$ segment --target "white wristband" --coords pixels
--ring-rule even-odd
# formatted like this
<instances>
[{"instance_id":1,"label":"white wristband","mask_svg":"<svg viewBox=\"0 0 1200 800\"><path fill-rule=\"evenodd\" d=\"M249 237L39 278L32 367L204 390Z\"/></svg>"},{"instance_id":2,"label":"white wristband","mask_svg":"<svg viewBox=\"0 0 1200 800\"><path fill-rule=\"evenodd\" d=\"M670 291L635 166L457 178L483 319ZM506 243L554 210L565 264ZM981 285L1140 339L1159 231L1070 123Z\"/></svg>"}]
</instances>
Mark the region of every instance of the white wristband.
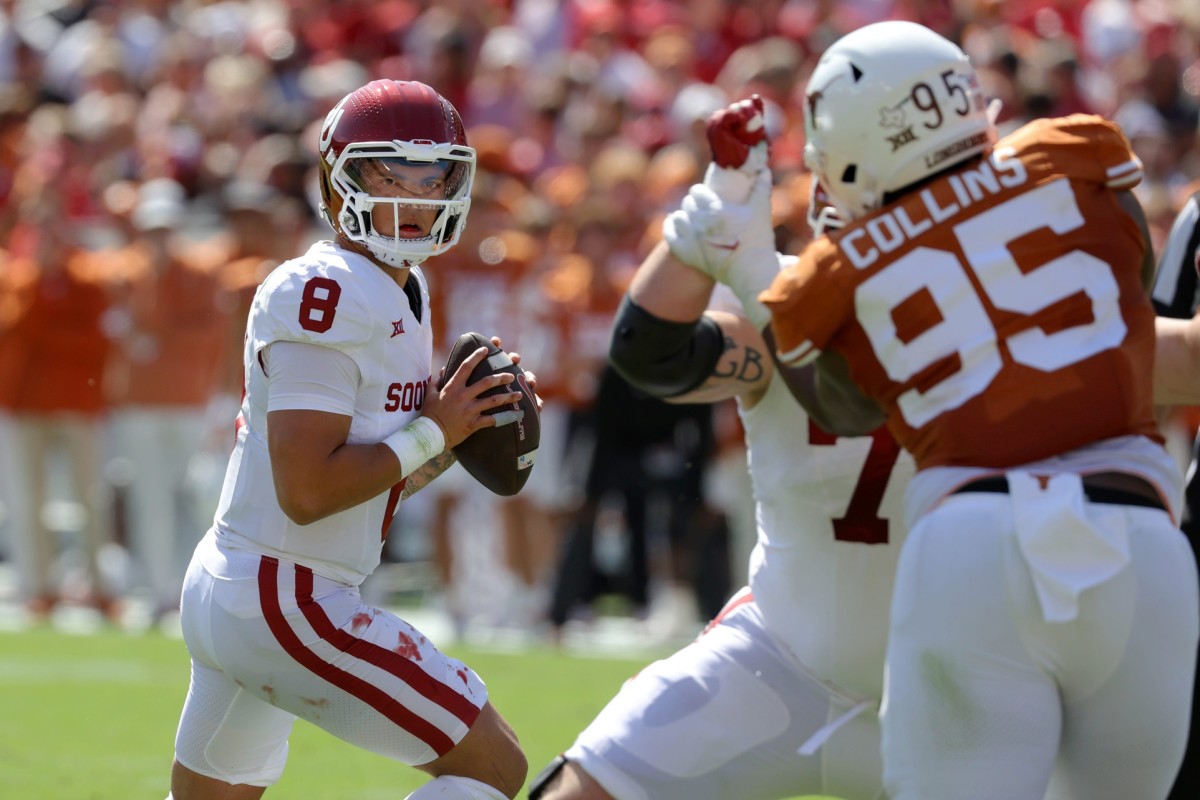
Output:
<instances>
[{"instance_id":1,"label":"white wristband","mask_svg":"<svg viewBox=\"0 0 1200 800\"><path fill-rule=\"evenodd\" d=\"M430 459L442 453L445 448L445 439L441 427L432 419L423 416L417 418L382 441L396 454L400 462L403 477L407 477Z\"/></svg>"},{"instance_id":2,"label":"white wristband","mask_svg":"<svg viewBox=\"0 0 1200 800\"><path fill-rule=\"evenodd\" d=\"M790 262L795 261L795 257L785 256L773 250L767 249L756 249L736 254L737 262L728 277L728 284L740 300L748 320L759 332L771 322L771 312L758 299L759 294L769 288L777 274Z\"/></svg>"}]
</instances>

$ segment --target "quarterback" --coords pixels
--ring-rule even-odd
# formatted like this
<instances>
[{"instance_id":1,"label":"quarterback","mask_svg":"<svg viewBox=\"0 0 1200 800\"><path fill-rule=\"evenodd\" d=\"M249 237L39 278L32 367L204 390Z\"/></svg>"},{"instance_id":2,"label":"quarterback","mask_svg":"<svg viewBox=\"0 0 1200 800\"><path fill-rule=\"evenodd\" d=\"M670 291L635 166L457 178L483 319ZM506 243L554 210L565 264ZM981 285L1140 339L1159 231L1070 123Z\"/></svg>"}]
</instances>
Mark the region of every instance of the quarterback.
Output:
<instances>
[{"instance_id":1,"label":"quarterback","mask_svg":"<svg viewBox=\"0 0 1200 800\"><path fill-rule=\"evenodd\" d=\"M526 761L512 730L489 702L486 686L467 665L447 657L407 622L384 610L364 604L357 587L376 568L396 505L452 464L451 447L497 419L483 413L520 397L509 390L484 399L480 393L514 379L493 374L467 387L466 378L487 351L481 348L441 385L433 373L430 298L419 264L455 245L466 222L476 163L457 110L437 92L421 83L378 79L350 93L328 113L319 136L322 209L336 235L274 270L258 289L249 317L244 352L245 391L236 437L214 523L192 557L182 596L181 621L191 660L191 681L176 735L172 800L240 800L259 797L284 771L292 723L300 717L353 744L423 770L434 777L410 798L493 800L514 797L526 778Z\"/></svg>"}]
</instances>

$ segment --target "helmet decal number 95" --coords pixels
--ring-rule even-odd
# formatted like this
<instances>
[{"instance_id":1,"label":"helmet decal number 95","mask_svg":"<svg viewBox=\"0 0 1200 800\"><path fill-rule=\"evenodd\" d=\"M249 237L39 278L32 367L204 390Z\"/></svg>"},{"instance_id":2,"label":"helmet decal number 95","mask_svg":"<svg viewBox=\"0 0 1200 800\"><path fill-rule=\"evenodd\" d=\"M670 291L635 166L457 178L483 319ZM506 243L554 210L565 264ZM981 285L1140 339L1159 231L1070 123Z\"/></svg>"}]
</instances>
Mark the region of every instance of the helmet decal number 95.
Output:
<instances>
[{"instance_id":1,"label":"helmet decal number 95","mask_svg":"<svg viewBox=\"0 0 1200 800\"><path fill-rule=\"evenodd\" d=\"M1023 193L954 227L953 231L967 263L951 251L919 246L860 284L855 296L856 314L882 367L893 381L901 383L945 360L957 358L958 367L931 386L910 389L898 397L898 407L907 425L916 429L983 392L1000 371L1003 358L1049 373L1121 344L1128 330L1119 308L1119 288L1110 268L1103 260L1079 250L1073 250L1025 272L1017 263L1009 244L1044 227L1060 236L1085 224L1068 180L1060 179ZM1000 340L983 300L1000 310L1031 316L1070 296L1083 294L1091 304L1091 320L1050 332L1031 325ZM898 338L893 311L917 297L934 303L942 319L905 342Z\"/></svg>"},{"instance_id":2,"label":"helmet decal number 95","mask_svg":"<svg viewBox=\"0 0 1200 800\"><path fill-rule=\"evenodd\" d=\"M922 126L928 130L935 130L941 127L945 121L942 102L938 99L939 92L932 86L924 81L919 81L913 85L908 97L893 107L882 109L879 123L885 128L902 128L909 124L902 106L911 101L913 107L923 113ZM940 75L944 90L944 100L950 104L950 110L959 117L964 117L972 110L971 95L967 89L975 90L968 77L957 73L954 69L946 69Z\"/></svg>"},{"instance_id":3,"label":"helmet decal number 95","mask_svg":"<svg viewBox=\"0 0 1200 800\"><path fill-rule=\"evenodd\" d=\"M299 324L303 329L317 333L324 333L332 327L341 293L340 285L333 279L321 276L309 278L305 285L299 310Z\"/></svg>"}]
</instances>

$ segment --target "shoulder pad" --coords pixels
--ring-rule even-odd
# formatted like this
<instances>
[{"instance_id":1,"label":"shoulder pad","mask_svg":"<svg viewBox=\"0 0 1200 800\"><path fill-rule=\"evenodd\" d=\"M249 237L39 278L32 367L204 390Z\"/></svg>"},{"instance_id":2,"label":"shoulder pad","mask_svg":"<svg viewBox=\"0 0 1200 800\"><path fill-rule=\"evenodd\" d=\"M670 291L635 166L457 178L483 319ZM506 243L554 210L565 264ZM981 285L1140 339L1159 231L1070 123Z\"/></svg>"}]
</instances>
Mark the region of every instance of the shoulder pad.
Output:
<instances>
[{"instance_id":1,"label":"shoulder pad","mask_svg":"<svg viewBox=\"0 0 1200 800\"><path fill-rule=\"evenodd\" d=\"M369 341L373 315L355 277L344 261L317 260L307 256L287 262L272 272L259 289L251 312L248 333L254 341L254 349L258 350L275 341L292 341L316 344L348 352Z\"/></svg>"}]
</instances>

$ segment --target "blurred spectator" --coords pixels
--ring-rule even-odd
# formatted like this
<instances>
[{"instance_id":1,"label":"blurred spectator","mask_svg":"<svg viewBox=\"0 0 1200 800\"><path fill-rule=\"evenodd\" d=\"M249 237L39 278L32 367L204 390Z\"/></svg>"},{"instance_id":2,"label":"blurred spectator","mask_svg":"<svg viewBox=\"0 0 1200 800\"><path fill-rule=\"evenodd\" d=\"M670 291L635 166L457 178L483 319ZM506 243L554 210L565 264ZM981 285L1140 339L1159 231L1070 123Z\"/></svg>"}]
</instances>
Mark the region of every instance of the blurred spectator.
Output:
<instances>
[{"instance_id":1,"label":"blurred spectator","mask_svg":"<svg viewBox=\"0 0 1200 800\"><path fill-rule=\"evenodd\" d=\"M22 155L21 141L24 135L26 124L33 102L28 92L11 86L0 86L0 241L8 241L11 230L17 219L17 205L13 196L14 183Z\"/></svg>"},{"instance_id":2,"label":"blurred spectator","mask_svg":"<svg viewBox=\"0 0 1200 800\"><path fill-rule=\"evenodd\" d=\"M683 148L695 157L697 164L706 164L710 158L705 131L705 124L710 115L729 103L729 96L725 91L711 84L699 82L692 82L683 87L675 94L671 104L669 115L672 126L672 139L676 146Z\"/></svg>"},{"instance_id":3,"label":"blurred spectator","mask_svg":"<svg viewBox=\"0 0 1200 800\"><path fill-rule=\"evenodd\" d=\"M24 312L29 298L22 287L28 278L17 273L7 251L0 249L0 553L10 562L15 556L14 532L17 526L27 526L29 522L15 518L18 513L27 513L27 503L18 495L19 485L18 474L24 468L16 448L16 429L12 414L21 364L15 338L11 332Z\"/></svg>"},{"instance_id":4,"label":"blurred spectator","mask_svg":"<svg viewBox=\"0 0 1200 800\"><path fill-rule=\"evenodd\" d=\"M230 323L218 276L217 252L179 242L176 230L183 225L187 211L185 189L172 179L160 178L142 184L131 218L138 237L121 254L128 260L129 280L123 288L124 309L118 348L109 373L116 452L128 465L127 497L129 545L145 584L150 588L155 620L178 608L186 553L204 534L189 483L189 466L207 438L207 405L214 394Z\"/></svg>"},{"instance_id":5,"label":"blurred spectator","mask_svg":"<svg viewBox=\"0 0 1200 800\"><path fill-rule=\"evenodd\" d=\"M274 268L304 248L309 217L297 199L284 194L269 183L252 180L238 180L230 183L223 191L218 206L226 219L227 239L218 272L221 287L217 294L221 313L228 318L227 335L217 362L218 375L215 387L216 401L232 412L227 415L228 433L232 437L232 425L241 401L244 380L242 362L246 321L258 286Z\"/></svg>"},{"instance_id":6,"label":"blurred spectator","mask_svg":"<svg viewBox=\"0 0 1200 800\"><path fill-rule=\"evenodd\" d=\"M649 619L664 638L693 634L701 618L701 601L706 614L716 614L729 590L727 552L716 572L725 576L705 586L704 598L697 598L693 589L702 573L707 581L711 575L700 567L711 545L724 546L722 524L705 505L702 488L706 468L713 454L712 410L706 405L672 405L635 391L609 367L600 374L598 392L589 424L593 447L581 506L575 510L566 533L551 608L551 624L560 629L574 613L604 594L624 595L636 613L649 616L653 598L663 610Z\"/></svg>"},{"instance_id":7,"label":"blurred spectator","mask_svg":"<svg viewBox=\"0 0 1200 800\"><path fill-rule=\"evenodd\" d=\"M524 607L537 604L533 597L541 576L536 566L522 556L532 556L521 531L515 530L524 501L494 496L457 465L422 492L424 502L432 502L430 530L433 555L446 608L461 629L480 616L493 625L504 622L509 610L493 599L509 595L532 625L538 614ZM483 167L477 176L471 220L456 248L439 257L436 268L427 269L435 330L435 360L443 364L458 336L470 331L501 338L506 348L519 339L520 316L514 313L512 297L538 256L539 244L529 236L502 226L511 215L501 204L514 186L504 189L505 177ZM497 585L491 564L478 564L480 554L499 553L499 560L516 566L510 586ZM478 606L480 584L492 583L486 608ZM539 373L536 360L524 362ZM480 519L493 520L492 524L477 524ZM534 475L543 467L535 462ZM481 167L488 165L488 159L481 159Z\"/></svg>"},{"instance_id":8,"label":"blurred spectator","mask_svg":"<svg viewBox=\"0 0 1200 800\"><path fill-rule=\"evenodd\" d=\"M99 558L102 547L110 540L108 492L102 474L103 416L106 410L102 385L111 348L104 324L110 301L110 266L78 245L78 232L58 192L45 185L36 200L28 201L13 233L11 249L6 260L5 398L12 414L13 484L9 498L13 557L18 568L18 592L35 618L45 618L64 598L94 607L110 618L115 618L120 608L101 574ZM61 552L59 537L64 534L79 534L86 578L81 585L66 586L54 558ZM49 503L63 474L69 476L71 497L73 514L51 516Z\"/></svg>"},{"instance_id":9,"label":"blurred spectator","mask_svg":"<svg viewBox=\"0 0 1200 800\"><path fill-rule=\"evenodd\" d=\"M469 128L482 124L495 125L514 131L522 129L526 122L527 112L521 90L528 75L528 71L533 59L533 48L522 30L511 26L499 26L488 32L481 48L477 67L468 87L467 117L464 121Z\"/></svg>"}]
</instances>

